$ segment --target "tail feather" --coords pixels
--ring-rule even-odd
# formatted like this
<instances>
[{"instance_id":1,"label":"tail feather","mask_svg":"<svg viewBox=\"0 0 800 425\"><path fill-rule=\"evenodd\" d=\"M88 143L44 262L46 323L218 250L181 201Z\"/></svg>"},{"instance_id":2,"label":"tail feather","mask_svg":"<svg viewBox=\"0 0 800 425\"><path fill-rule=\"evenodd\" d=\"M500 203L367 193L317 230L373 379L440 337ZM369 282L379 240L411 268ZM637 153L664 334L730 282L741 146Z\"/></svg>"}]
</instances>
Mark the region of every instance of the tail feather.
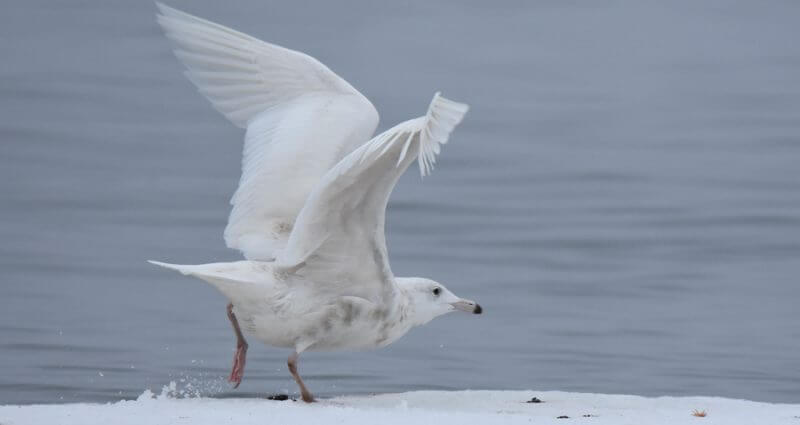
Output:
<instances>
[{"instance_id":1,"label":"tail feather","mask_svg":"<svg viewBox=\"0 0 800 425\"><path fill-rule=\"evenodd\" d=\"M193 268L196 268L196 266L186 265L180 265L167 263L151 260L146 260L151 264L170 269L178 271L184 275L189 275L193 274Z\"/></svg>"},{"instance_id":2,"label":"tail feather","mask_svg":"<svg viewBox=\"0 0 800 425\"><path fill-rule=\"evenodd\" d=\"M196 277L209 283L215 287L234 303L239 302L251 301L257 298L265 296L274 282L271 268L268 263L255 261L243 261L223 263L214 263L194 265L181 265L149 260L147 261L152 264L179 272L185 275Z\"/></svg>"}]
</instances>

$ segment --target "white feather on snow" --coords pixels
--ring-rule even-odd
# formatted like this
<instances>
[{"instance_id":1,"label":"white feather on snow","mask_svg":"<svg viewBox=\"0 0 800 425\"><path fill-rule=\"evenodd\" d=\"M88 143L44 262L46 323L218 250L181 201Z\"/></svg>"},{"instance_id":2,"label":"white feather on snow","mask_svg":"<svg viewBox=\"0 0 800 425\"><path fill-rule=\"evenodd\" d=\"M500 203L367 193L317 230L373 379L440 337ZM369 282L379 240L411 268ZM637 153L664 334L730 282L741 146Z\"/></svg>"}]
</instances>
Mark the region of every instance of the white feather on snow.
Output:
<instances>
[{"instance_id":1,"label":"white feather on snow","mask_svg":"<svg viewBox=\"0 0 800 425\"><path fill-rule=\"evenodd\" d=\"M0 423L6 425L45 424L114 424L118 425L177 424L217 425L222 423L251 424L314 424L329 423L401 425L430 423L435 425L458 424L567 424L574 423L598 425L617 424L653 425L658 424L730 424L800 424L800 405L766 403L711 397L669 397L647 398L639 396L527 391L427 391L369 396L353 396L328 399L312 404L288 401L272 401L261 399L221 399L199 398L177 399L147 391L136 400L104 404L87 404L0 406ZM706 411L707 417L694 417L693 410ZM535 404L524 402L535 396L544 402ZM567 415L569 419L557 419Z\"/></svg>"}]
</instances>

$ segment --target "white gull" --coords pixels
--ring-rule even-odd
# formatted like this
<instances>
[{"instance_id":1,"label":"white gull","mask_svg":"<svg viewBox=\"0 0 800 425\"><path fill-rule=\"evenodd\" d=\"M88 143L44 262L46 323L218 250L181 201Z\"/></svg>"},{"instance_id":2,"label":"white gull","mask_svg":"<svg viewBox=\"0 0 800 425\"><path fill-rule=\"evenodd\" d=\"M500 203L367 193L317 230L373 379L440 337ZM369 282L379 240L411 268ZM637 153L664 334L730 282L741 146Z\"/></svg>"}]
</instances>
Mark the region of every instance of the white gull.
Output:
<instances>
[{"instance_id":1,"label":"white gull","mask_svg":"<svg viewBox=\"0 0 800 425\"><path fill-rule=\"evenodd\" d=\"M358 91L313 57L266 42L158 3L158 22L176 46L175 54L187 67L186 75L223 115L239 127L246 128L241 181L231 201L233 208L224 234L227 246L241 251L247 261L191 265L150 262L209 282L230 300L227 311L238 341L230 381L238 386L243 376L247 348L244 333L269 345L293 349L287 364L306 402L314 400L297 372L297 356L306 350L367 349L387 346L415 327L456 309L478 314L483 310L476 302L457 297L440 283L426 278L393 276L388 260L384 230L385 211L388 198L398 179L416 158L422 176L432 171L436 156L469 107L435 94L425 115L399 124L371 139L380 118L373 105Z\"/></svg>"}]
</instances>

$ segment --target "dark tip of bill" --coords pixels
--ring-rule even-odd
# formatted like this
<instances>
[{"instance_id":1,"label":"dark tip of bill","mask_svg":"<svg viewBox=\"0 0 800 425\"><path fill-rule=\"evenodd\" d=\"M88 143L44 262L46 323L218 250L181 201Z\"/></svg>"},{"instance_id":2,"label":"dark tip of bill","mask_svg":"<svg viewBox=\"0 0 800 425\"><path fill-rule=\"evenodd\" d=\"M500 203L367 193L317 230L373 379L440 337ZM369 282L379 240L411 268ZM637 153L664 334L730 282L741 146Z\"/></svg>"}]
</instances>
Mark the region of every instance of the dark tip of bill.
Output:
<instances>
[{"instance_id":1,"label":"dark tip of bill","mask_svg":"<svg viewBox=\"0 0 800 425\"><path fill-rule=\"evenodd\" d=\"M473 311L474 314L481 314L482 312L482 307L478 304L477 303Z\"/></svg>"}]
</instances>

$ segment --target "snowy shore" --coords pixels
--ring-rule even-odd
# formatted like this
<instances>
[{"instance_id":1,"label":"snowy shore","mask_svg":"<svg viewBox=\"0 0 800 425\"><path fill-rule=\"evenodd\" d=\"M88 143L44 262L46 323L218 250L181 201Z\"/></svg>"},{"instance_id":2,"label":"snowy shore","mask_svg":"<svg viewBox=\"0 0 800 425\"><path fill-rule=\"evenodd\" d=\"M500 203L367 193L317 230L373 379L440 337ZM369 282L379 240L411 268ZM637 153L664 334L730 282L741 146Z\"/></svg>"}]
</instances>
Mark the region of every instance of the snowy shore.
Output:
<instances>
[{"instance_id":1,"label":"snowy shore","mask_svg":"<svg viewBox=\"0 0 800 425\"><path fill-rule=\"evenodd\" d=\"M221 399L201 398L175 399L147 391L136 400L104 404L84 404L0 406L0 425L114 424L118 425L171 424L309 424L347 423L352 424L475 424L563 424L576 423L597 425L616 424L729 424L787 424L800 425L800 404L775 404L710 397L669 397L647 398L638 396L528 391L426 391L368 396L353 396L322 400L310 405L301 402L258 399ZM535 396L541 403L528 403Z\"/></svg>"}]
</instances>

